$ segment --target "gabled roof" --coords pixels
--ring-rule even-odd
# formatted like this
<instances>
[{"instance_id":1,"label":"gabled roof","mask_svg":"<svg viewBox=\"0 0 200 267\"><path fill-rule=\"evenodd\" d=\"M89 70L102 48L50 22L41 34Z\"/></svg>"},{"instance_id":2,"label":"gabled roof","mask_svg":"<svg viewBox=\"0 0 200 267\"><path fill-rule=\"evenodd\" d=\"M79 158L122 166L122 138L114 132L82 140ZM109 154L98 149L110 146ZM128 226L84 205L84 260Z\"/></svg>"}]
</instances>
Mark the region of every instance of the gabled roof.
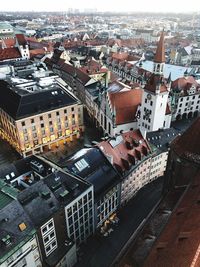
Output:
<instances>
[{"instance_id":1,"label":"gabled roof","mask_svg":"<svg viewBox=\"0 0 200 267\"><path fill-rule=\"evenodd\" d=\"M8 48L0 49L0 61L12 59L21 58L21 55L18 49L19 48L12 47L14 48Z\"/></svg>"},{"instance_id":2,"label":"gabled roof","mask_svg":"<svg viewBox=\"0 0 200 267\"><path fill-rule=\"evenodd\" d=\"M159 42L158 43L158 44L155 56L154 58L154 62L158 63L162 63L165 62L165 54L164 39L164 31L162 31Z\"/></svg>"},{"instance_id":3,"label":"gabled roof","mask_svg":"<svg viewBox=\"0 0 200 267\"><path fill-rule=\"evenodd\" d=\"M193 76L186 76L188 77L183 77L179 78L172 82L171 87L173 89L181 91L183 90L186 94L186 90L190 89L194 84L195 88L200 88L200 84L197 82Z\"/></svg>"},{"instance_id":4,"label":"gabled roof","mask_svg":"<svg viewBox=\"0 0 200 267\"><path fill-rule=\"evenodd\" d=\"M160 89L160 93L165 92L167 92L167 86L166 81L163 76L156 74L153 73L148 80L144 88L144 89L153 93L156 93L156 89L159 85L161 87L159 87Z\"/></svg>"},{"instance_id":5,"label":"gabled roof","mask_svg":"<svg viewBox=\"0 0 200 267\"><path fill-rule=\"evenodd\" d=\"M20 46L24 46L27 45L27 42L24 35L22 34L16 34L16 39L18 43Z\"/></svg>"},{"instance_id":6,"label":"gabled roof","mask_svg":"<svg viewBox=\"0 0 200 267\"><path fill-rule=\"evenodd\" d=\"M138 106L141 104L142 98L142 89L133 89L131 90L118 92L112 93L108 93L108 96L114 113L114 109L116 113L116 125L129 123L135 121L135 117Z\"/></svg>"},{"instance_id":7,"label":"gabled roof","mask_svg":"<svg viewBox=\"0 0 200 267\"><path fill-rule=\"evenodd\" d=\"M149 146L147 142L143 137L140 131L138 130L134 130L136 131L129 131L109 140L100 142L98 146L104 154L108 157L112 158L111 162L112 162L113 166L121 173L132 168L137 162L137 161L141 162L143 156L147 156L151 151Z\"/></svg>"}]
</instances>

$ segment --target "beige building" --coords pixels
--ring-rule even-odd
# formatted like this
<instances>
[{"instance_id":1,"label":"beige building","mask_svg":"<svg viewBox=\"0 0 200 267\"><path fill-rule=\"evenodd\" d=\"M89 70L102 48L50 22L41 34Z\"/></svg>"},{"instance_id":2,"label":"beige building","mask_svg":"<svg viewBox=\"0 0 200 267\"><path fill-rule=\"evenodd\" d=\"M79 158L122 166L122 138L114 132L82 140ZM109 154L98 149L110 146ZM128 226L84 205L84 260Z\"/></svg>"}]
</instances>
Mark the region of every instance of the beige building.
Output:
<instances>
[{"instance_id":1,"label":"beige building","mask_svg":"<svg viewBox=\"0 0 200 267\"><path fill-rule=\"evenodd\" d=\"M51 149L52 145L54 144L58 146L60 142L67 142L73 139L73 137L78 138L83 130L83 107L76 97L69 92L60 85L54 81L51 85L40 87L35 83L27 84L13 85L1 80L0 85L1 90L0 109L0 133L1 137L9 142L21 155L25 156L43 152L43 148Z\"/></svg>"}]
</instances>

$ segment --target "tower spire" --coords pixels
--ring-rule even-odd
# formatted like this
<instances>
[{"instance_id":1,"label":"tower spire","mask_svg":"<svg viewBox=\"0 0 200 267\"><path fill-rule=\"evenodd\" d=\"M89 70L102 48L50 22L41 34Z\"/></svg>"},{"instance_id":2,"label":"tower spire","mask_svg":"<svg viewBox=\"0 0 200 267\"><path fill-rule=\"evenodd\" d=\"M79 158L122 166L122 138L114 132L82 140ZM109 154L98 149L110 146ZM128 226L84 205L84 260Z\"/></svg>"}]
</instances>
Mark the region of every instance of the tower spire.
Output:
<instances>
[{"instance_id":1,"label":"tower spire","mask_svg":"<svg viewBox=\"0 0 200 267\"><path fill-rule=\"evenodd\" d=\"M164 29L161 33L157 48L156 53L154 58L154 62L159 63L164 63L165 61L165 54L164 39Z\"/></svg>"},{"instance_id":2,"label":"tower spire","mask_svg":"<svg viewBox=\"0 0 200 267\"><path fill-rule=\"evenodd\" d=\"M156 53L154 59L154 66L153 70L154 74L163 75L163 71L165 63L165 55L164 38L164 30L163 30L160 37L157 48Z\"/></svg>"}]
</instances>

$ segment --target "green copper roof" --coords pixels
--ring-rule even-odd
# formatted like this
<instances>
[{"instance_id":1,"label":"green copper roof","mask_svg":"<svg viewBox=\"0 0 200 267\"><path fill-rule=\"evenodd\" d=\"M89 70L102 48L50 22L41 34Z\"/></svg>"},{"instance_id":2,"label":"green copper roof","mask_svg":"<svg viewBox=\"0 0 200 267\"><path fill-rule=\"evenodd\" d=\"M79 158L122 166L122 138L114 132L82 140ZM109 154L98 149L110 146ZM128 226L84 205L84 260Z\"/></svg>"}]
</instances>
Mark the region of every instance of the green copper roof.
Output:
<instances>
[{"instance_id":1,"label":"green copper roof","mask_svg":"<svg viewBox=\"0 0 200 267\"><path fill-rule=\"evenodd\" d=\"M0 209L4 208L7 205L13 200L16 199L18 193L17 190L6 184L4 181L0 180Z\"/></svg>"}]
</instances>

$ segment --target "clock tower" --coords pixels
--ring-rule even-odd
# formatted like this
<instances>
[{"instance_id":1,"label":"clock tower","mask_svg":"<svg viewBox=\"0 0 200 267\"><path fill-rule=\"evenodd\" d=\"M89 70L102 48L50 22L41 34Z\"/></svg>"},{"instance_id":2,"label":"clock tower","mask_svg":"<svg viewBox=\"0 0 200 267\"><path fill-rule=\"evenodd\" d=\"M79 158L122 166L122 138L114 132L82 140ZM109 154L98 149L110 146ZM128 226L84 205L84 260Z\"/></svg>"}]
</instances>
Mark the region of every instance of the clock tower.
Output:
<instances>
[{"instance_id":1,"label":"clock tower","mask_svg":"<svg viewBox=\"0 0 200 267\"><path fill-rule=\"evenodd\" d=\"M170 85L166 79L164 79L163 73L165 64L165 60L164 37L164 32L162 32L158 44L153 64L153 71L146 84L144 88L142 99L142 103L140 113L139 128L145 137L146 132L156 131L162 128L169 128L171 121L171 113L169 112L168 99L169 92L170 88Z\"/></svg>"}]
</instances>

